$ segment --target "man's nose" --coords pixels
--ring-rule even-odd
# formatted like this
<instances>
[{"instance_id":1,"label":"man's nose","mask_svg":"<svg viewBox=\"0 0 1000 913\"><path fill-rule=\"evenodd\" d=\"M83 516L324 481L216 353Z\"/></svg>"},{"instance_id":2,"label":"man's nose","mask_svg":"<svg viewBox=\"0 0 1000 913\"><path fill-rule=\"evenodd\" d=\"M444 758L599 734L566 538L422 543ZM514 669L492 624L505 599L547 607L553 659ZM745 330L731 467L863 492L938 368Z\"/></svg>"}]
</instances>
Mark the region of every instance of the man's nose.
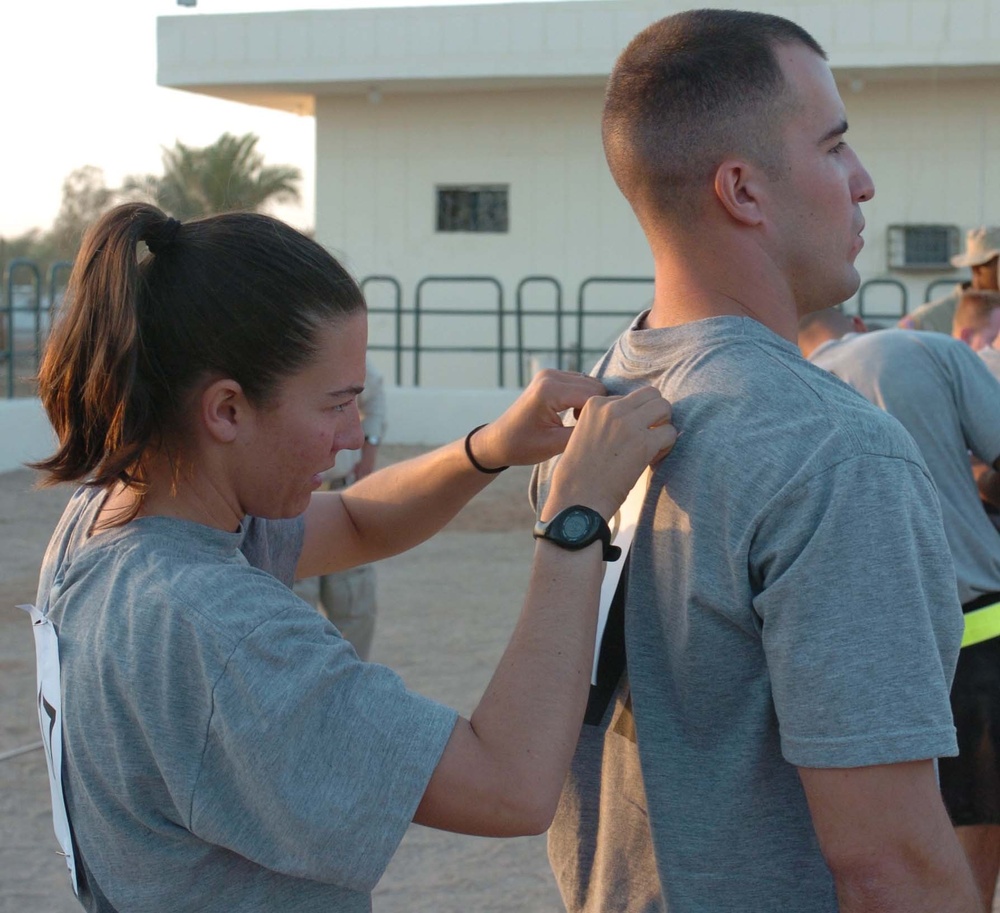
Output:
<instances>
[{"instance_id":1,"label":"man's nose","mask_svg":"<svg viewBox=\"0 0 1000 913\"><path fill-rule=\"evenodd\" d=\"M875 193L875 188L873 179L858 157L857 162L857 170L852 182L854 199L858 202L865 202L872 199Z\"/></svg>"}]
</instances>

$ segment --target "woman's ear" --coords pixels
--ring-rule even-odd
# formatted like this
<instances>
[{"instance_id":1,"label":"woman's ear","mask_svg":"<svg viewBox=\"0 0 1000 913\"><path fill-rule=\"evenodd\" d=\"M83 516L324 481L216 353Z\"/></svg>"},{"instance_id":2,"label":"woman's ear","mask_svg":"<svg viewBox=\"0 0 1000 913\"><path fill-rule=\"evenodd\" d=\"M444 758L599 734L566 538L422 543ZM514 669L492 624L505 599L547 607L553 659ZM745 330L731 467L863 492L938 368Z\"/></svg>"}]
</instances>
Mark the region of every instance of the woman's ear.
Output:
<instances>
[{"instance_id":1,"label":"woman's ear","mask_svg":"<svg viewBox=\"0 0 1000 913\"><path fill-rule=\"evenodd\" d=\"M228 377L211 382L202 392L200 398L200 418L203 426L210 436L221 443L229 443L236 439L240 431L246 426L251 414L250 406L240 384Z\"/></svg>"},{"instance_id":2,"label":"woman's ear","mask_svg":"<svg viewBox=\"0 0 1000 913\"><path fill-rule=\"evenodd\" d=\"M732 218L745 225L759 225L763 220L763 212L761 206L763 176L758 168L742 160L730 159L720 164L715 173L714 191L717 198Z\"/></svg>"}]
</instances>

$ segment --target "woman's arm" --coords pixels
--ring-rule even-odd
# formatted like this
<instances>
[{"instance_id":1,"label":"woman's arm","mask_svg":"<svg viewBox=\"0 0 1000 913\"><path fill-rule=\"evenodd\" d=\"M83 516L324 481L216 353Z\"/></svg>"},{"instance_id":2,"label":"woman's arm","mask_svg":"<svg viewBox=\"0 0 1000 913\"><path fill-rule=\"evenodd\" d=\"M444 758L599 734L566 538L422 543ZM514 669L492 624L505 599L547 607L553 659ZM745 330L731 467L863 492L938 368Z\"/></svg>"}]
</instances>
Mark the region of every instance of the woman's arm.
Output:
<instances>
[{"instance_id":1,"label":"woman's arm","mask_svg":"<svg viewBox=\"0 0 1000 913\"><path fill-rule=\"evenodd\" d=\"M478 471L465 454L464 441L457 441L431 452L372 473L342 493L321 492L314 494L306 514L305 540L295 575L300 578L328 573L391 556L421 543L445 526L475 494L484 489L496 476ZM580 410L591 396L604 395L604 386L595 378L566 372L542 371L502 416L476 433L470 442L479 465L489 468L511 465L534 465L564 450L572 429L563 426L560 413L570 408Z\"/></svg>"},{"instance_id":2,"label":"woman's arm","mask_svg":"<svg viewBox=\"0 0 1000 913\"><path fill-rule=\"evenodd\" d=\"M469 720L459 719L414 817L415 822L438 828L481 835L508 836L543 832L551 821L580 730L588 694L603 564L601 543L594 543L579 551L567 551L546 540L538 540L524 607L510 642L481 701ZM654 389L644 388L620 398L594 398L587 403L552 480L542 519L550 519L563 508L579 504L594 508L607 519L614 514L645 467L667 453L677 436L669 422L669 406Z\"/></svg>"}]
</instances>

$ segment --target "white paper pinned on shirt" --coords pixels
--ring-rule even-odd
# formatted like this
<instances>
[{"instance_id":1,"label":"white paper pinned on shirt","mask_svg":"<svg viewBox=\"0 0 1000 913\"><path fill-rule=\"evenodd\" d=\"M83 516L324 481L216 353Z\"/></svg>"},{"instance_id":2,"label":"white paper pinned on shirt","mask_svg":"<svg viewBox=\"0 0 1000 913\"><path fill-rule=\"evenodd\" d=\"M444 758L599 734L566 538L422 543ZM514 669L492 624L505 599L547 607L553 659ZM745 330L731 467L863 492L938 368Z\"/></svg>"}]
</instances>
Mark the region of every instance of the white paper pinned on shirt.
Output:
<instances>
[{"instance_id":1,"label":"white paper pinned on shirt","mask_svg":"<svg viewBox=\"0 0 1000 913\"><path fill-rule=\"evenodd\" d=\"M617 561L605 563L605 567L601 590L594 657L593 661L591 683L596 685L601 645L610 609L631 544L651 477L652 471L648 466L642 474L620 508L616 516L617 523L612 542L622 550L621 556Z\"/></svg>"},{"instance_id":2,"label":"white paper pinned on shirt","mask_svg":"<svg viewBox=\"0 0 1000 913\"><path fill-rule=\"evenodd\" d=\"M37 702L40 726L49 778L54 830L68 868L74 895L79 896L76 863L62 783L62 764L63 756L60 670L58 640L55 628L45 614L32 605L18 605L31 616L36 653Z\"/></svg>"}]
</instances>

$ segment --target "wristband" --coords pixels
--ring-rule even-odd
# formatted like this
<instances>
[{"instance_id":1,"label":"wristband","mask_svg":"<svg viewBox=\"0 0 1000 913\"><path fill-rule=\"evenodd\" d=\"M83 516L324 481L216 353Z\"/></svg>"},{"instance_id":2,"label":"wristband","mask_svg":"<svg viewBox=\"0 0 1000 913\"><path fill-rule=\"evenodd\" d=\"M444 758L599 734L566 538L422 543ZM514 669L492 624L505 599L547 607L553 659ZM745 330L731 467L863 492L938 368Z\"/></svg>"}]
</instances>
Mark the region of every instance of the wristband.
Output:
<instances>
[{"instance_id":1,"label":"wristband","mask_svg":"<svg viewBox=\"0 0 1000 913\"><path fill-rule=\"evenodd\" d=\"M502 466L498 468L487 468L481 465L475 458L472 452L471 445L471 438L476 432L487 425L483 424L472 429L466 436L464 442L465 452L472 466L481 473L488 474L497 474L509 468L509 466Z\"/></svg>"}]
</instances>

